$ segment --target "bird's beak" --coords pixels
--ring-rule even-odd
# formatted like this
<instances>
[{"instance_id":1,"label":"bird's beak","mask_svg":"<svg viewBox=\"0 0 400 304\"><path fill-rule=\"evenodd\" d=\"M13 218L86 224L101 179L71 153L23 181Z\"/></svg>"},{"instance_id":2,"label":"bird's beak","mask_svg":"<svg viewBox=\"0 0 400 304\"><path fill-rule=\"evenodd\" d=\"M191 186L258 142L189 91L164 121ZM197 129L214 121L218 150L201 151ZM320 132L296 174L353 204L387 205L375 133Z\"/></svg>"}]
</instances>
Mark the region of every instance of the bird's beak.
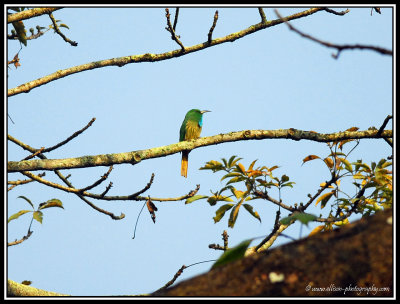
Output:
<instances>
[{"instance_id":1,"label":"bird's beak","mask_svg":"<svg viewBox=\"0 0 400 304\"><path fill-rule=\"evenodd\" d=\"M200 112L202 113L200 114L203 114L207 112L212 112L208 110L204 110Z\"/></svg>"}]
</instances>

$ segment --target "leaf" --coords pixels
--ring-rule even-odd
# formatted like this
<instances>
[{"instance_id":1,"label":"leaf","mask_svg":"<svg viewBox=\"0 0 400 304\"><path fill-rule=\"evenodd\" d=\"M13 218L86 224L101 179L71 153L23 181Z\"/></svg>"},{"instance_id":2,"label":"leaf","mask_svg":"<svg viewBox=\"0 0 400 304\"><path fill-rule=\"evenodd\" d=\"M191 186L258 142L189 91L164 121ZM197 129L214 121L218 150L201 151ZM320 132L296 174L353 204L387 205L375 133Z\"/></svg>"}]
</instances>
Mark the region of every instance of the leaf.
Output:
<instances>
[{"instance_id":1,"label":"leaf","mask_svg":"<svg viewBox=\"0 0 400 304\"><path fill-rule=\"evenodd\" d=\"M308 156L303 159L303 164L306 162L316 159L318 159L321 157L314 155L310 155Z\"/></svg>"},{"instance_id":2,"label":"leaf","mask_svg":"<svg viewBox=\"0 0 400 304\"><path fill-rule=\"evenodd\" d=\"M286 217L279 221L284 225L288 225L294 220L298 220L302 223L308 225L309 221L313 221L318 217L312 214L300 212L296 212L290 216Z\"/></svg>"},{"instance_id":3,"label":"leaf","mask_svg":"<svg viewBox=\"0 0 400 304\"><path fill-rule=\"evenodd\" d=\"M237 190L235 188L231 188L231 190L234 195L237 199L239 199L243 197L244 193L243 191Z\"/></svg>"},{"instance_id":4,"label":"leaf","mask_svg":"<svg viewBox=\"0 0 400 304\"><path fill-rule=\"evenodd\" d=\"M281 187L289 187L293 188L293 184L295 184L295 182L289 182L282 184Z\"/></svg>"},{"instance_id":5,"label":"leaf","mask_svg":"<svg viewBox=\"0 0 400 304\"><path fill-rule=\"evenodd\" d=\"M257 159L253 161L250 165L248 169L249 171L253 170L254 164L256 163Z\"/></svg>"},{"instance_id":6,"label":"leaf","mask_svg":"<svg viewBox=\"0 0 400 304\"><path fill-rule=\"evenodd\" d=\"M212 206L216 204L218 200L219 201L226 201L233 202L233 201L230 197L219 195L215 196L214 194L214 196L210 196L207 200L208 203Z\"/></svg>"},{"instance_id":7,"label":"leaf","mask_svg":"<svg viewBox=\"0 0 400 304\"><path fill-rule=\"evenodd\" d=\"M21 284L26 285L31 285L32 281L27 280L23 280L21 283Z\"/></svg>"},{"instance_id":8,"label":"leaf","mask_svg":"<svg viewBox=\"0 0 400 304\"><path fill-rule=\"evenodd\" d=\"M64 209L61 201L57 199L52 199L45 202L39 204L38 210L41 210L47 208L56 207Z\"/></svg>"},{"instance_id":9,"label":"leaf","mask_svg":"<svg viewBox=\"0 0 400 304\"><path fill-rule=\"evenodd\" d=\"M313 214L301 212L297 212L281 220L280 222L285 225L287 225L293 220L298 220L303 224L308 225L308 223L313 221L318 217Z\"/></svg>"},{"instance_id":10,"label":"leaf","mask_svg":"<svg viewBox=\"0 0 400 304\"><path fill-rule=\"evenodd\" d=\"M155 211L159 210L157 208L151 200L150 198L146 201L146 205L148 210L151 215L151 218L153 222L154 224L156 219Z\"/></svg>"},{"instance_id":11,"label":"leaf","mask_svg":"<svg viewBox=\"0 0 400 304\"><path fill-rule=\"evenodd\" d=\"M185 204L188 204L193 202L197 200L203 199L209 197L205 195L195 195L189 198L185 201Z\"/></svg>"},{"instance_id":12,"label":"leaf","mask_svg":"<svg viewBox=\"0 0 400 304\"><path fill-rule=\"evenodd\" d=\"M235 159L236 156L235 155L231 157L228 162L228 168L229 168L233 167L236 163L237 162L243 158L241 158L239 157Z\"/></svg>"},{"instance_id":13,"label":"leaf","mask_svg":"<svg viewBox=\"0 0 400 304\"><path fill-rule=\"evenodd\" d=\"M325 207L326 204L331 197L334 193L334 191L333 191L326 193L320 196L316 202L316 204L317 206L320 201L321 203L321 209Z\"/></svg>"},{"instance_id":14,"label":"leaf","mask_svg":"<svg viewBox=\"0 0 400 304\"><path fill-rule=\"evenodd\" d=\"M242 165L244 164L239 163L237 166L237 167L241 173L246 174L246 170L244 166Z\"/></svg>"},{"instance_id":15,"label":"leaf","mask_svg":"<svg viewBox=\"0 0 400 304\"><path fill-rule=\"evenodd\" d=\"M252 206L248 204L243 204L244 208L253 216L259 220L261 223L261 219L258 213L258 212L253 210L253 206Z\"/></svg>"},{"instance_id":16,"label":"leaf","mask_svg":"<svg viewBox=\"0 0 400 304\"><path fill-rule=\"evenodd\" d=\"M228 210L232 208L235 205L233 204L226 204L222 206L216 211L216 215L217 216L213 217L215 223L219 222Z\"/></svg>"},{"instance_id":17,"label":"leaf","mask_svg":"<svg viewBox=\"0 0 400 304\"><path fill-rule=\"evenodd\" d=\"M318 233L322 231L325 226L326 225L321 225L316 227L310 232L309 236L311 236Z\"/></svg>"},{"instance_id":18,"label":"leaf","mask_svg":"<svg viewBox=\"0 0 400 304\"><path fill-rule=\"evenodd\" d=\"M282 174L281 181L283 183L284 183L288 181L289 181L289 177L288 176L284 174L283 176Z\"/></svg>"},{"instance_id":19,"label":"leaf","mask_svg":"<svg viewBox=\"0 0 400 304\"><path fill-rule=\"evenodd\" d=\"M306 213L295 213L294 216L297 219L302 223L308 225L309 222L313 221L318 217L312 214Z\"/></svg>"},{"instance_id":20,"label":"leaf","mask_svg":"<svg viewBox=\"0 0 400 304\"><path fill-rule=\"evenodd\" d=\"M230 214L230 216L228 222L228 227L233 228L234 228L235 222L236 222L240 207L242 203L242 201L235 205L235 206L232 210Z\"/></svg>"},{"instance_id":21,"label":"leaf","mask_svg":"<svg viewBox=\"0 0 400 304\"><path fill-rule=\"evenodd\" d=\"M232 172L230 173L229 173L223 176L220 181L222 181L227 178L229 177L236 176L241 176L241 173L236 172Z\"/></svg>"},{"instance_id":22,"label":"leaf","mask_svg":"<svg viewBox=\"0 0 400 304\"><path fill-rule=\"evenodd\" d=\"M347 159L343 158L339 158L340 160L344 165L347 171L352 172L353 172L353 169L351 164Z\"/></svg>"},{"instance_id":23,"label":"leaf","mask_svg":"<svg viewBox=\"0 0 400 304\"><path fill-rule=\"evenodd\" d=\"M229 263L240 259L244 257L246 251L250 244L252 240L253 239L250 239L243 241L239 244L236 246L225 251L217 260L210 269L213 269L220 266L225 265Z\"/></svg>"},{"instance_id":24,"label":"leaf","mask_svg":"<svg viewBox=\"0 0 400 304\"><path fill-rule=\"evenodd\" d=\"M40 223L42 223L43 215L44 214L40 211L34 211L33 214L33 218L39 222Z\"/></svg>"},{"instance_id":25,"label":"leaf","mask_svg":"<svg viewBox=\"0 0 400 304\"><path fill-rule=\"evenodd\" d=\"M69 27L65 24L60 24L59 27L63 27L69 29Z\"/></svg>"},{"instance_id":26,"label":"leaf","mask_svg":"<svg viewBox=\"0 0 400 304\"><path fill-rule=\"evenodd\" d=\"M357 127L352 127L348 129L345 131L349 131L350 132L359 130L359 128Z\"/></svg>"},{"instance_id":27,"label":"leaf","mask_svg":"<svg viewBox=\"0 0 400 304\"><path fill-rule=\"evenodd\" d=\"M329 167L327 168L331 168L329 169L333 168L333 166L334 164L332 159L328 157L324 159L325 164Z\"/></svg>"},{"instance_id":28,"label":"leaf","mask_svg":"<svg viewBox=\"0 0 400 304\"><path fill-rule=\"evenodd\" d=\"M21 21L14 21L16 22L12 22L12 24L16 31L18 38L18 40L26 46L27 46L27 39L25 31L26 31L25 28L24 23Z\"/></svg>"},{"instance_id":29,"label":"leaf","mask_svg":"<svg viewBox=\"0 0 400 304\"><path fill-rule=\"evenodd\" d=\"M33 212L30 210L20 210L20 211L12 215L8 218L8 223L12 220L19 218L20 216L29 212Z\"/></svg>"},{"instance_id":30,"label":"leaf","mask_svg":"<svg viewBox=\"0 0 400 304\"><path fill-rule=\"evenodd\" d=\"M33 204L29 199L24 196L18 196L18 198L21 198L27 201L32 207L34 210L34 205Z\"/></svg>"},{"instance_id":31,"label":"leaf","mask_svg":"<svg viewBox=\"0 0 400 304\"><path fill-rule=\"evenodd\" d=\"M207 162L204 167L199 168L199 170L212 170L214 172L221 170L224 168L222 164L222 163L219 162L214 160L210 160L212 161Z\"/></svg>"},{"instance_id":32,"label":"leaf","mask_svg":"<svg viewBox=\"0 0 400 304\"><path fill-rule=\"evenodd\" d=\"M227 185L234 183L236 183L244 180L244 178L241 174L241 176L234 177L227 182Z\"/></svg>"}]
</instances>

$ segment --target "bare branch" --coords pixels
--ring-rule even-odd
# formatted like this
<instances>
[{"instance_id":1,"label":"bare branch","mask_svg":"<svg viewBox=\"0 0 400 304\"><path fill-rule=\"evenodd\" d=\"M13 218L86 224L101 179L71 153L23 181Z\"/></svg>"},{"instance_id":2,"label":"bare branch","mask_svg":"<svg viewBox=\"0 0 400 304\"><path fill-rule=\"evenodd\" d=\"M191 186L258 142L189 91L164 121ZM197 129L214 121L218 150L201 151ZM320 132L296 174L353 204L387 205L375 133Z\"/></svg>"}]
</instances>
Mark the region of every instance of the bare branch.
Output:
<instances>
[{"instance_id":1,"label":"bare branch","mask_svg":"<svg viewBox=\"0 0 400 304\"><path fill-rule=\"evenodd\" d=\"M208 43L210 44L212 40L212 34L215 28L218 18L218 11L217 9L214 15L213 23L209 31L208 36Z\"/></svg>"},{"instance_id":2,"label":"bare branch","mask_svg":"<svg viewBox=\"0 0 400 304\"><path fill-rule=\"evenodd\" d=\"M179 11L179 6L177 9L176 7L174 20L173 27L173 31L175 32L178 19Z\"/></svg>"},{"instance_id":3,"label":"bare branch","mask_svg":"<svg viewBox=\"0 0 400 304\"><path fill-rule=\"evenodd\" d=\"M23 93L28 93L30 90L56 80L76 73L109 66L117 66L121 67L127 64L145 62L155 62L178 57L205 49L209 47L237 40L261 30L278 25L284 22L281 18L276 20L272 20L264 24L262 23L258 23L238 32L230 34L224 37L214 39L210 44L208 41L189 47L185 47L185 52L182 52L182 49L172 51L160 54L154 54L148 53L140 55L133 55L97 61L65 69L26 83L14 88L9 89L7 95L8 97ZM291 15L285 18L286 21L302 18L323 10L320 6Z\"/></svg>"},{"instance_id":4,"label":"bare branch","mask_svg":"<svg viewBox=\"0 0 400 304\"><path fill-rule=\"evenodd\" d=\"M71 40L64 35L60 30L55 19L52 14L53 13L49 13L49 16L53 24L54 30L58 35L62 37L64 41L68 42L72 46L76 46L79 44L76 42Z\"/></svg>"},{"instance_id":5,"label":"bare branch","mask_svg":"<svg viewBox=\"0 0 400 304\"><path fill-rule=\"evenodd\" d=\"M84 127L80 130L77 131L69 137L63 141L53 146L43 150L43 153L49 152L56 149L72 140L73 139L78 136L91 126L96 119L97 118L92 118L90 122Z\"/></svg>"},{"instance_id":6,"label":"bare branch","mask_svg":"<svg viewBox=\"0 0 400 304\"><path fill-rule=\"evenodd\" d=\"M113 168L113 166L110 166L109 170L102 176L101 175L100 179L93 183L93 184L81 189L78 190L82 193L91 189L97 186L107 179Z\"/></svg>"},{"instance_id":7,"label":"bare branch","mask_svg":"<svg viewBox=\"0 0 400 304\"><path fill-rule=\"evenodd\" d=\"M13 185L7 189L9 190L8 191L12 190L15 187L19 185L21 185L29 183L35 181L32 179L27 179L25 180L9 181L6 183L9 185ZM45 172L42 173L37 175L40 177L41 177L45 176Z\"/></svg>"},{"instance_id":8,"label":"bare branch","mask_svg":"<svg viewBox=\"0 0 400 304\"><path fill-rule=\"evenodd\" d=\"M388 115L385 119L382 125L379 129L377 133L378 138L381 135L390 119L394 118L393 117L392 115Z\"/></svg>"},{"instance_id":9,"label":"bare branch","mask_svg":"<svg viewBox=\"0 0 400 304\"><path fill-rule=\"evenodd\" d=\"M367 45L356 44L352 45L343 45L333 44L329 42L323 41L319 39L313 37L300 31L294 27L288 22L287 18L282 17L276 9L275 10L276 15L286 23L290 30L291 30L303 37L313 41L330 48L334 48L338 51L336 55L332 55L336 60L339 56L340 52L344 50L354 49L367 50L372 50L384 55L388 55L392 56L393 52L390 50L380 47L373 46ZM335 13L338 15L342 15L343 14Z\"/></svg>"},{"instance_id":10,"label":"bare branch","mask_svg":"<svg viewBox=\"0 0 400 304\"><path fill-rule=\"evenodd\" d=\"M7 243L7 246L13 246L21 243L26 240L32 235L33 231L31 231L29 230L27 234L28 235L23 236L20 240L16 240L13 242Z\"/></svg>"},{"instance_id":11,"label":"bare branch","mask_svg":"<svg viewBox=\"0 0 400 304\"><path fill-rule=\"evenodd\" d=\"M267 21L263 8L259 7L261 8L258 8L260 16L261 16L261 21L262 23L266 23Z\"/></svg>"},{"instance_id":12,"label":"bare branch","mask_svg":"<svg viewBox=\"0 0 400 304\"><path fill-rule=\"evenodd\" d=\"M346 14L351 10L347 9L344 11L338 12L334 10L328 8L324 8L325 11L329 13L333 13L331 14L342 16Z\"/></svg>"},{"instance_id":13,"label":"bare branch","mask_svg":"<svg viewBox=\"0 0 400 304\"><path fill-rule=\"evenodd\" d=\"M182 52L185 52L185 48L181 41L180 41L178 36L175 33L174 27L171 25L169 9L167 8L165 9L166 13L167 23L168 27L166 28L171 34L171 39L177 42L180 46L182 50Z\"/></svg>"}]
</instances>

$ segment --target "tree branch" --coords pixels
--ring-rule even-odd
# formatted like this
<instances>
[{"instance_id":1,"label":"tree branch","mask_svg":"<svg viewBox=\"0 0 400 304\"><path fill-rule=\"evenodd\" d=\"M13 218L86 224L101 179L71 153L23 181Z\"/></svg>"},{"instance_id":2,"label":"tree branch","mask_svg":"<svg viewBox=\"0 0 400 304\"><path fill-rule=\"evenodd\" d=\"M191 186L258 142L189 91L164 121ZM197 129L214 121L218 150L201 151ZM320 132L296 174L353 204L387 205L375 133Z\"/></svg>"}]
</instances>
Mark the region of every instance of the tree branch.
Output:
<instances>
[{"instance_id":1,"label":"tree branch","mask_svg":"<svg viewBox=\"0 0 400 304\"><path fill-rule=\"evenodd\" d=\"M272 20L265 23L258 23L238 32L230 34L224 37L213 39L210 44L208 41L189 47L185 47L185 53L180 49L160 54L154 54L148 53L140 55L134 55L97 61L69 68L63 70L59 70L54 73L26 83L14 88L9 89L7 95L8 97L23 93L28 93L30 90L56 80L76 73L109 66L116 66L121 67L127 64L145 62L155 62L178 57L205 49L209 47L228 42L232 42L236 40L264 29L275 26L284 22L281 18L276 20ZM324 8L319 7L317 8L313 8L285 17L285 21L302 18L323 10Z\"/></svg>"},{"instance_id":2,"label":"tree branch","mask_svg":"<svg viewBox=\"0 0 400 304\"><path fill-rule=\"evenodd\" d=\"M386 55L393 55L393 51L380 47L373 46L367 45L356 44L352 45L341 45L335 44L318 39L311 36L300 31L291 25L286 17L282 17L276 9L275 10L276 15L286 23L290 30L291 30L303 37L313 41L330 48L334 48L338 51L336 55L335 54L331 55L336 59L338 58L341 51L346 50L352 49L369 50L375 51L381 54ZM344 15L347 11L340 13L324 8L327 12L336 14L337 15Z\"/></svg>"},{"instance_id":3,"label":"tree branch","mask_svg":"<svg viewBox=\"0 0 400 304\"><path fill-rule=\"evenodd\" d=\"M292 129L268 130L249 130L234 132L201 138L196 140L186 141L164 146L143 150L121 153L108 154L62 159L38 159L23 161L9 161L7 167L8 172L16 172L42 170L69 169L102 166L110 166L116 164L128 163L135 165L143 160L162 157L175 154L184 150L192 150L197 148L229 142L248 140L277 139L308 140L319 142L334 142L348 139L375 138L388 138L392 137L392 130L383 130L381 136L377 137L378 130L349 131L327 134L318 133L313 131L305 131Z\"/></svg>"},{"instance_id":4,"label":"tree branch","mask_svg":"<svg viewBox=\"0 0 400 304\"><path fill-rule=\"evenodd\" d=\"M62 7L47 7L43 8L35 8L28 10L26 10L13 14L7 16L7 23L10 23L23 20L28 19L39 16L44 14L48 14L60 9L64 8Z\"/></svg>"}]
</instances>

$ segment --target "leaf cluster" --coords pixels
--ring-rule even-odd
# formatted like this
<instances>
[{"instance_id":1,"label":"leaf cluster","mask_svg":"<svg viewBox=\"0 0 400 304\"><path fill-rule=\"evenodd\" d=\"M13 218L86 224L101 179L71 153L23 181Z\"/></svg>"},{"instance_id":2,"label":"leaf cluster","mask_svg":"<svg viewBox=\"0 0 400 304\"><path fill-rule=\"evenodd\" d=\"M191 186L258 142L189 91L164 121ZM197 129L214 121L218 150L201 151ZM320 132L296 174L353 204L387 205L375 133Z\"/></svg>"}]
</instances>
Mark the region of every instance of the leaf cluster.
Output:
<instances>
[{"instance_id":1,"label":"leaf cluster","mask_svg":"<svg viewBox=\"0 0 400 304\"><path fill-rule=\"evenodd\" d=\"M32 210L28 210L24 209L19 211L8 218L8 223L13 220L17 219L24 214L28 213L32 213L32 221L33 219L41 223L42 223L43 217L43 213L41 210L54 207L63 208L62 202L60 200L56 199L51 199L45 202L43 202L39 204L37 209L35 209L34 204L27 197L23 196L19 196L18 198L21 198L28 202L29 204L32 208Z\"/></svg>"},{"instance_id":2,"label":"leaf cluster","mask_svg":"<svg viewBox=\"0 0 400 304\"><path fill-rule=\"evenodd\" d=\"M228 202L219 207L216 211L215 217L213 218L215 223L219 222L225 215L229 211L228 227L233 228L237 220L240 208L242 207L255 218L261 222L261 218L258 212L254 210L253 206L249 202L249 201L261 198L255 194L258 191L264 191L274 187L280 189L284 187L293 187L294 182L289 181L289 177L284 175L280 178L274 176L273 171L279 167L275 166L269 168L265 166L255 167L256 159L247 168L239 161L243 159L234 155L228 159L222 158L222 162L212 160L206 163L200 170L210 170L214 173L219 172L225 172L221 179L226 185L216 192L211 191L212 195L197 195L185 201L186 204L202 199L207 199L207 201L212 207L219 202ZM244 188L242 191L233 185L243 184Z\"/></svg>"}]
</instances>

